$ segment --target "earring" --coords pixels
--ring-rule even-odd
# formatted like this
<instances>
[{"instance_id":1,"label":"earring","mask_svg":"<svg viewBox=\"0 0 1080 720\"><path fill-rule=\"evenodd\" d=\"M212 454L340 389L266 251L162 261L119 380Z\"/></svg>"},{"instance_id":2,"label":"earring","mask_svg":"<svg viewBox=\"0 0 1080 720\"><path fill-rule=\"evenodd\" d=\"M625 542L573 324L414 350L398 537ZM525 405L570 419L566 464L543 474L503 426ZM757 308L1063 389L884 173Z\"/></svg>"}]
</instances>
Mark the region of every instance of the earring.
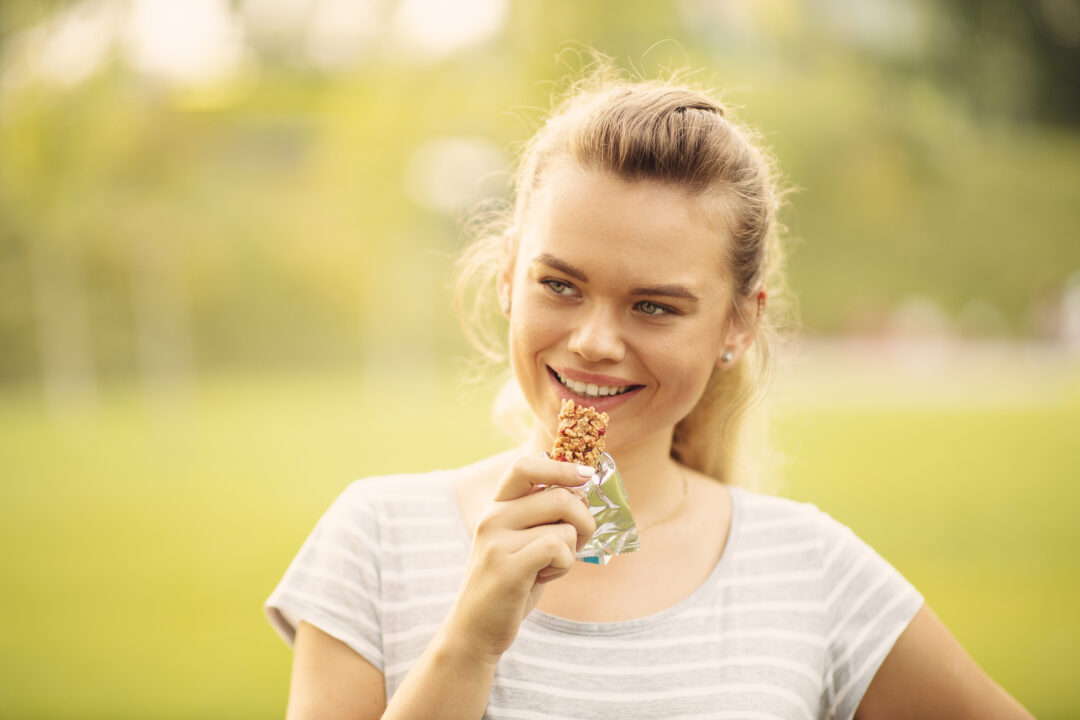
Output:
<instances>
[{"instance_id":1,"label":"earring","mask_svg":"<svg viewBox=\"0 0 1080 720\"><path fill-rule=\"evenodd\" d=\"M765 296L763 292L758 294L757 301L757 315L759 319L764 313L765 309Z\"/></svg>"},{"instance_id":2,"label":"earring","mask_svg":"<svg viewBox=\"0 0 1080 720\"><path fill-rule=\"evenodd\" d=\"M726 363L730 363L733 359L734 355L733 351L729 350L725 350L722 354L721 358L722 362Z\"/></svg>"},{"instance_id":3,"label":"earring","mask_svg":"<svg viewBox=\"0 0 1080 720\"><path fill-rule=\"evenodd\" d=\"M510 303L509 299L504 298L501 302L501 310L504 315L509 315L510 309Z\"/></svg>"}]
</instances>

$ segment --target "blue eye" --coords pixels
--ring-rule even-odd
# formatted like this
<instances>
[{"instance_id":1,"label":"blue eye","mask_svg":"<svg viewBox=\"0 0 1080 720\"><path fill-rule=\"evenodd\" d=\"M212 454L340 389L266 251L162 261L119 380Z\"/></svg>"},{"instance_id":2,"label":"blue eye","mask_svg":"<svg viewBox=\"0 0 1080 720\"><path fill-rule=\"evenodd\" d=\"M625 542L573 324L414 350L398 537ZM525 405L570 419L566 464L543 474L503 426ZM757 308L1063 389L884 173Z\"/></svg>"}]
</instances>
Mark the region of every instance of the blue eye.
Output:
<instances>
[{"instance_id":1,"label":"blue eye","mask_svg":"<svg viewBox=\"0 0 1080 720\"><path fill-rule=\"evenodd\" d=\"M638 309L646 315L655 316L667 314L671 314L671 310L663 306L647 301L638 302Z\"/></svg>"},{"instance_id":2,"label":"blue eye","mask_svg":"<svg viewBox=\"0 0 1080 720\"><path fill-rule=\"evenodd\" d=\"M555 293L561 295L572 294L574 290L573 286L560 280L550 279L542 280L542 284L544 284Z\"/></svg>"}]
</instances>

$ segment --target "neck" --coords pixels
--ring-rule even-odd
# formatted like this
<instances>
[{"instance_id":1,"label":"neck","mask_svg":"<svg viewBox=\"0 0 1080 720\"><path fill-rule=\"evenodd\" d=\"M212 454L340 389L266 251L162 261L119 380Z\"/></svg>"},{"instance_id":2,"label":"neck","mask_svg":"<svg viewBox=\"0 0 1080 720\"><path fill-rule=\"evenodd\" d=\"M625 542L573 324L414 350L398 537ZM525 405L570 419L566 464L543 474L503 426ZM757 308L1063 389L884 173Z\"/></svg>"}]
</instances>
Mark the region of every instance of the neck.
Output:
<instances>
[{"instance_id":1,"label":"neck","mask_svg":"<svg viewBox=\"0 0 1080 720\"><path fill-rule=\"evenodd\" d=\"M616 463L630 498L634 516L646 524L666 513L680 501L684 492L683 479L676 462L670 456L673 428L649 439L629 445L609 446L608 451ZM537 424L533 429L531 438L523 447L524 451L533 454L538 454L549 450L552 444L551 434Z\"/></svg>"}]
</instances>

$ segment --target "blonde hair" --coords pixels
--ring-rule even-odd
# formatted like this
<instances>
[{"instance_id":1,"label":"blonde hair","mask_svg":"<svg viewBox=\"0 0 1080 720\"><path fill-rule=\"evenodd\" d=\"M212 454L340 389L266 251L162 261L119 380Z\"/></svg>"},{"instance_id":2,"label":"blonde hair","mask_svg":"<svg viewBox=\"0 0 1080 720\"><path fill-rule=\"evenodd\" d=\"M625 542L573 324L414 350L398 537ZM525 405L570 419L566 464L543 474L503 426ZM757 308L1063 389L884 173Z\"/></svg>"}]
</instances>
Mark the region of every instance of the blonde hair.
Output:
<instances>
[{"instance_id":1,"label":"blonde hair","mask_svg":"<svg viewBox=\"0 0 1080 720\"><path fill-rule=\"evenodd\" d=\"M513 206L475 216L472 227L476 238L461 255L455 305L467 337L490 360L505 362L505 326L491 322L495 317L495 277L502 262L512 262L529 204L555 157L570 156L584 168L613 174L629 181L647 180L673 185L714 205L726 222L728 272L733 282L732 309L749 328L757 324L754 342L741 359L727 369L714 369L700 401L675 429L671 455L685 465L724 482L732 482L735 463L740 455L740 433L749 410L764 393L770 369L770 345L776 341L775 320L786 296L777 215L782 198L773 161L754 132L739 123L717 97L673 79L637 83L620 76L608 63L577 84L523 149L514 179ZM745 316L744 301L762 287L768 288L769 311L756 318Z\"/></svg>"}]
</instances>

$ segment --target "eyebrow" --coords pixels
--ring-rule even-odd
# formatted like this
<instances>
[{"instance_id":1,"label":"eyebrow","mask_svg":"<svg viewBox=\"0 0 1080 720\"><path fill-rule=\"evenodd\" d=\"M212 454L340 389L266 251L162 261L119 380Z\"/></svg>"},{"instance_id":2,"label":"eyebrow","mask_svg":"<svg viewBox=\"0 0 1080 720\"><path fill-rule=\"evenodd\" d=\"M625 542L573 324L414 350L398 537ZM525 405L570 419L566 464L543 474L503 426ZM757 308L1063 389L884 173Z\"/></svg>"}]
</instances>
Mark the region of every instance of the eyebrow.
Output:
<instances>
[{"instance_id":1,"label":"eyebrow","mask_svg":"<svg viewBox=\"0 0 1080 720\"><path fill-rule=\"evenodd\" d=\"M699 298L688 289L681 285L666 284L662 285L643 287L636 287L630 290L630 294L636 296L664 296L684 299L696 302Z\"/></svg>"},{"instance_id":2,"label":"eyebrow","mask_svg":"<svg viewBox=\"0 0 1080 720\"><path fill-rule=\"evenodd\" d=\"M535 258L534 262L538 262L547 265L568 275L582 282L589 282L586 274L581 270L550 254L542 253Z\"/></svg>"},{"instance_id":3,"label":"eyebrow","mask_svg":"<svg viewBox=\"0 0 1080 720\"><path fill-rule=\"evenodd\" d=\"M686 299L687 300L696 302L700 299L684 286L675 284L663 284L654 286L643 286L632 288L628 294L635 296L662 296ZM535 258L534 263L540 263L560 271L582 282L589 283L587 275L580 269L550 254L542 253Z\"/></svg>"}]
</instances>

